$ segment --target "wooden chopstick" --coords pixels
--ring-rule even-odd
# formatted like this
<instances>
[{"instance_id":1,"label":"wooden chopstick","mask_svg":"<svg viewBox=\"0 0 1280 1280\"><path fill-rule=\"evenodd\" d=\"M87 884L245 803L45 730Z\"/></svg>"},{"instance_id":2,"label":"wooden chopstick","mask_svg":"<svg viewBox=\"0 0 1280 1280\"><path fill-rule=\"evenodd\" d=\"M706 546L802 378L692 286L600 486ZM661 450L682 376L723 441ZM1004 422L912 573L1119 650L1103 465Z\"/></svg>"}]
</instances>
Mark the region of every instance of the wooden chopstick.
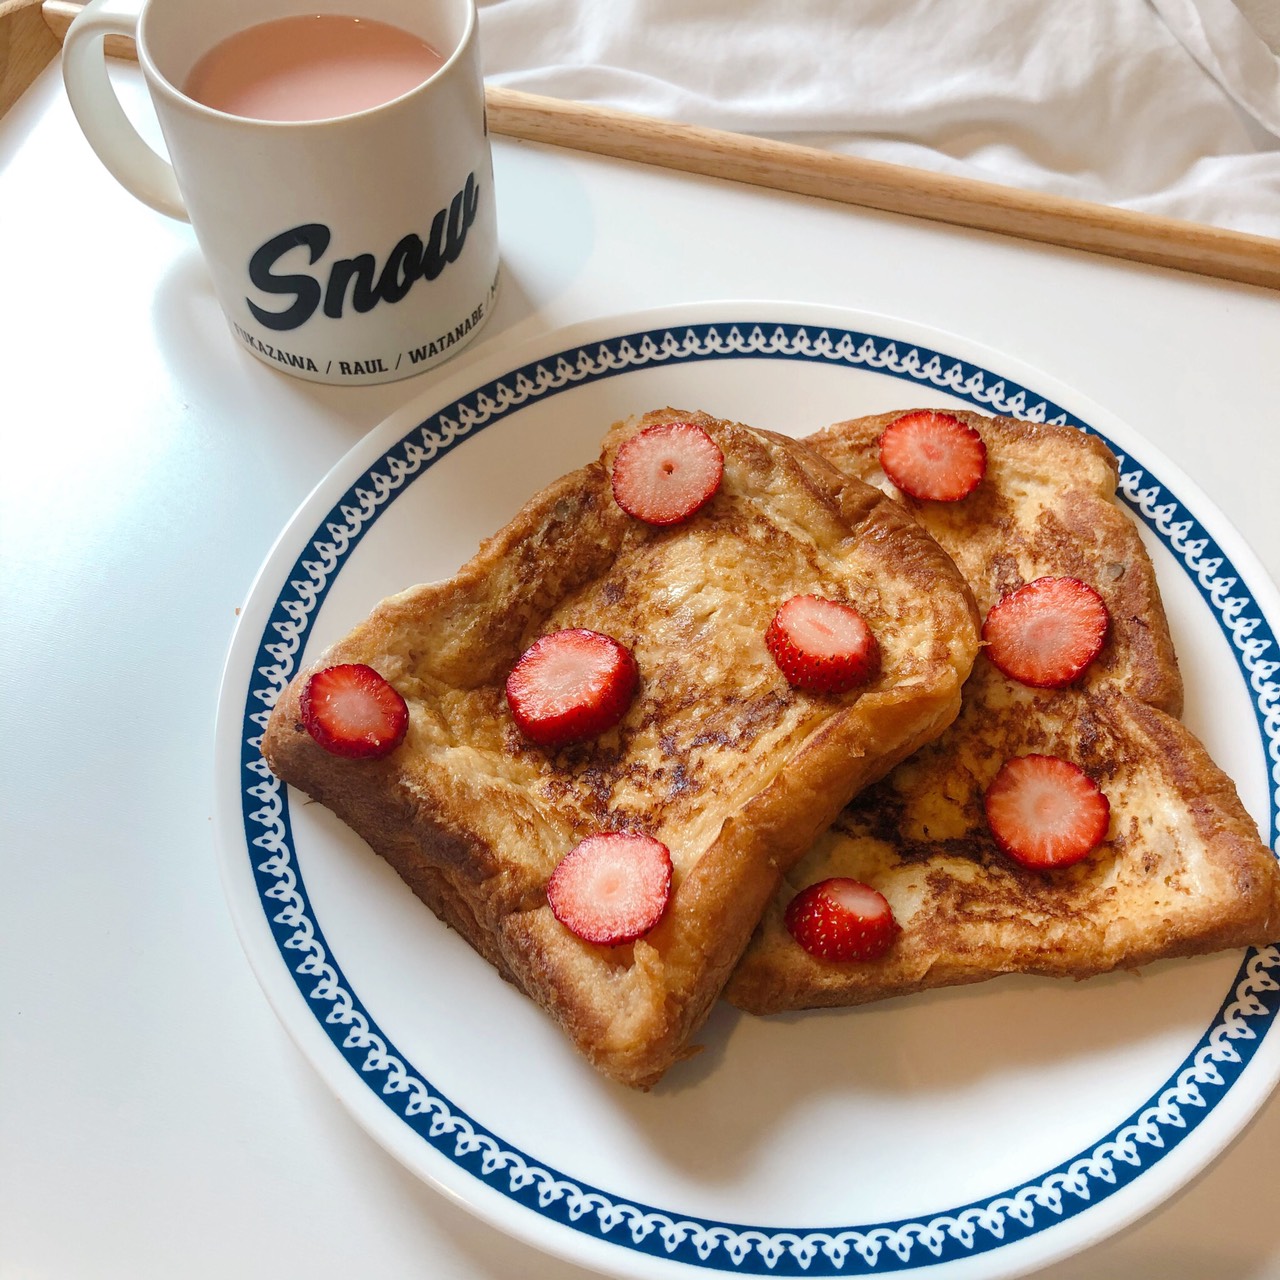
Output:
<instances>
[{"instance_id":1,"label":"wooden chopstick","mask_svg":"<svg viewBox=\"0 0 1280 1280\"><path fill-rule=\"evenodd\" d=\"M489 128L501 135L930 220L1271 289L1280 289L1280 240L1174 219L713 129L658 120L605 107L563 101L490 85L486 91ZM48 25L60 39L81 5L70 0L44 0L43 9ZM107 51L128 56L129 48L118 45Z\"/></svg>"}]
</instances>

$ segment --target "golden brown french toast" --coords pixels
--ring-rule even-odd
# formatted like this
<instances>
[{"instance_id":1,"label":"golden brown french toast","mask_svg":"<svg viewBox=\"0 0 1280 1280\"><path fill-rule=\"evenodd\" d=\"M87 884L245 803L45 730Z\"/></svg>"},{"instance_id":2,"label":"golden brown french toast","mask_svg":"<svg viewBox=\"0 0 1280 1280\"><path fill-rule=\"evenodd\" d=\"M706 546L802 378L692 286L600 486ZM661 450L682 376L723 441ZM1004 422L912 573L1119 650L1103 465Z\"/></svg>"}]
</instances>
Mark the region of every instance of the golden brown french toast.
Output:
<instances>
[{"instance_id":1,"label":"golden brown french toast","mask_svg":"<svg viewBox=\"0 0 1280 1280\"><path fill-rule=\"evenodd\" d=\"M1280 934L1280 873L1231 783L1180 721L1181 683L1152 565L1131 520L1115 500L1117 464L1105 444L1077 430L957 413L985 442L988 468L980 486L961 502L925 502L900 494L881 471L876 442L895 414L838 423L807 440L840 470L891 491L950 555L970 583L983 618L1004 595L1039 577L1065 575L1090 583L1106 602L1111 624L1101 651L1079 679L1066 688L1036 688L1012 679L981 654L965 687L962 713L947 731L854 800L808 853L791 867L725 992L730 1002L755 1013L852 1004L1016 972L1079 978L1164 958L1269 942ZM1032 753L1062 757L1077 764L1099 787L1111 806L1105 840L1085 861L1052 870L1031 869L1011 859L995 842L982 799L1005 759ZM797 892L833 875L870 884L887 899L900 930L882 958L838 963L813 957L790 936L783 914Z\"/></svg>"},{"instance_id":2,"label":"golden brown french toast","mask_svg":"<svg viewBox=\"0 0 1280 1280\"><path fill-rule=\"evenodd\" d=\"M410 887L499 970L549 1012L596 1068L624 1084L648 1087L680 1056L713 1004L790 861L805 851L855 792L940 732L954 717L977 647L976 615L969 590L948 558L900 506L793 441L701 414L664 410L613 428L598 459L541 491L451 579L394 595L289 684L272 713L262 750L275 774L334 810L395 868ZM516 725L503 693L512 668L540 637L578 627L607 634L629 648L639 671L639 689L619 723L594 739L552 749L532 744ZM588 942L568 930L548 905L548 881L572 845L595 832L642 832L667 845L672 866L671 895L659 923L634 941L612 947ZM678 421L698 424L723 452L723 480L710 502L683 523L659 528L625 513L614 499L609 473L620 446L647 427ZM805 591L848 602L866 619L879 644L879 674L844 694L812 694L793 689L764 645L766 627L782 600ZM304 725L303 695L312 674L341 664L368 664L401 694L409 710L404 738L387 756L353 761L324 750Z\"/></svg>"}]
</instances>

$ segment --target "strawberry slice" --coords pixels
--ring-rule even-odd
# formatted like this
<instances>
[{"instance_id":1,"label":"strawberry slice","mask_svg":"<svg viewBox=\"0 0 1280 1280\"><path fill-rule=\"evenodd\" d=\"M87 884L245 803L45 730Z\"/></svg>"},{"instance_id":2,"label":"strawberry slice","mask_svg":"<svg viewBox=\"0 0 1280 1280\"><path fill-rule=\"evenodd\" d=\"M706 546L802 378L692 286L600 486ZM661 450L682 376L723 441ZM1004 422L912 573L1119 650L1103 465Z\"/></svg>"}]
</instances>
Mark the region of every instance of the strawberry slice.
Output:
<instances>
[{"instance_id":1,"label":"strawberry slice","mask_svg":"<svg viewBox=\"0 0 1280 1280\"><path fill-rule=\"evenodd\" d=\"M615 455L611 477L613 493L619 506L628 514L647 523L659 526L674 525L692 516L714 496L722 481L724 461L722 452L713 439L700 426L686 421L656 424L625 440Z\"/></svg>"},{"instance_id":2,"label":"strawberry slice","mask_svg":"<svg viewBox=\"0 0 1280 1280\"><path fill-rule=\"evenodd\" d=\"M812 595L801 595L790 598L777 610L765 633L766 645L791 686L811 692L832 693L845 691L874 677L880 666L880 650L875 636L857 610L845 604Z\"/></svg>"},{"instance_id":3,"label":"strawberry slice","mask_svg":"<svg viewBox=\"0 0 1280 1280\"><path fill-rule=\"evenodd\" d=\"M301 693L300 710L303 725L318 744L333 754L354 759L371 759L387 755L399 745L407 732L409 717L405 700L376 670L364 664L340 664L320 670L310 677Z\"/></svg>"},{"instance_id":4,"label":"strawberry slice","mask_svg":"<svg viewBox=\"0 0 1280 1280\"><path fill-rule=\"evenodd\" d=\"M983 796L987 822L997 845L1011 858L1029 868L1046 869L1070 866L1088 856L1106 837L1110 815L1109 800L1096 784L1075 764L1054 756L1031 754L1007 760Z\"/></svg>"},{"instance_id":5,"label":"strawberry slice","mask_svg":"<svg viewBox=\"0 0 1280 1280\"><path fill-rule=\"evenodd\" d=\"M585 629L568 629L546 634L527 649L509 675L504 689L515 723L529 740L549 749L598 736L621 721L633 698L639 681L638 668L630 651L613 637Z\"/></svg>"},{"instance_id":6,"label":"strawberry slice","mask_svg":"<svg viewBox=\"0 0 1280 1280\"><path fill-rule=\"evenodd\" d=\"M953 415L936 411L917 411L899 417L884 430L879 441L879 458L882 469L897 488L913 498L940 501L957 501L969 495L977 486L985 474L987 456L985 444L977 431Z\"/></svg>"},{"instance_id":7,"label":"strawberry slice","mask_svg":"<svg viewBox=\"0 0 1280 1280\"><path fill-rule=\"evenodd\" d=\"M1096 590L1074 577L1040 577L1003 597L990 611L981 631L987 656L1002 673L1032 687L1063 687L1078 678L1101 651L1110 623L1107 607Z\"/></svg>"},{"instance_id":8,"label":"strawberry slice","mask_svg":"<svg viewBox=\"0 0 1280 1280\"><path fill-rule=\"evenodd\" d=\"M885 954L901 930L886 899L875 889L853 878L833 877L807 886L790 901L784 916L787 929L803 949L816 958L839 962L875 960Z\"/></svg>"},{"instance_id":9,"label":"strawberry slice","mask_svg":"<svg viewBox=\"0 0 1280 1280\"><path fill-rule=\"evenodd\" d=\"M640 833L614 832L589 836L576 845L558 864L547 885L547 900L555 917L580 939L602 945L615 945L636 939L655 926L665 911L671 892L672 864L668 848L656 839Z\"/></svg>"}]
</instances>

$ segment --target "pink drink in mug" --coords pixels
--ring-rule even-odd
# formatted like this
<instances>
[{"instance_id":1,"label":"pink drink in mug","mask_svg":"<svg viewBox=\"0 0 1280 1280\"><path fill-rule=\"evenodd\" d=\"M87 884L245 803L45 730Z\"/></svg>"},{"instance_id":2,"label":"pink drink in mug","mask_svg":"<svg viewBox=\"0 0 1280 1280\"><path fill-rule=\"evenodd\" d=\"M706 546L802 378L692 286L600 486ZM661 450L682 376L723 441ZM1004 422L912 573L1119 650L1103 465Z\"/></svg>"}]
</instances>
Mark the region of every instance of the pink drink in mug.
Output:
<instances>
[{"instance_id":1,"label":"pink drink in mug","mask_svg":"<svg viewBox=\"0 0 1280 1280\"><path fill-rule=\"evenodd\" d=\"M388 381L424 371L461 350L493 314L499 267L496 215L474 0L200 0L91 0L68 31L62 66L72 107L88 139L109 169L133 194L161 213L191 222L220 304L240 345L274 368L311 381L356 385ZM103 39L110 35L132 36L169 153L167 160L144 143L118 104L103 61Z\"/></svg>"},{"instance_id":2,"label":"pink drink in mug","mask_svg":"<svg viewBox=\"0 0 1280 1280\"><path fill-rule=\"evenodd\" d=\"M223 39L199 60L182 85L188 96L214 109L247 118L276 121L311 121L342 116L376 107L412 90L440 69L445 59L423 39L382 21L334 14L306 14L261 23Z\"/></svg>"}]
</instances>

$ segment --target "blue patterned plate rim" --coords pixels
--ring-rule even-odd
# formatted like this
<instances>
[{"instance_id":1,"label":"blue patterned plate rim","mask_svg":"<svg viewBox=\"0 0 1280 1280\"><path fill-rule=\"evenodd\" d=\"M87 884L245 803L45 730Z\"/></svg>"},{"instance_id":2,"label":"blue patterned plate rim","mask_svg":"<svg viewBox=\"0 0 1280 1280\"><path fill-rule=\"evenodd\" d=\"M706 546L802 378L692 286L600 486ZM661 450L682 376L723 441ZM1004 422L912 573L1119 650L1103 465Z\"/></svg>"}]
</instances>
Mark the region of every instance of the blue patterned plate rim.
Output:
<instances>
[{"instance_id":1,"label":"blue patterned plate rim","mask_svg":"<svg viewBox=\"0 0 1280 1280\"><path fill-rule=\"evenodd\" d=\"M414 479L468 438L526 405L598 379L656 366L734 359L806 361L868 371L951 395L985 412L1072 426L1101 436L1120 455L1121 496L1148 530L1172 553L1225 634L1249 694L1269 769L1268 840L1276 848L1280 819L1280 667L1274 627L1222 545L1150 469L1053 399L993 369L941 349L969 344L932 334L936 346L847 326L868 319L838 312L838 323L771 319L788 308L725 304L737 317L705 320L706 306L630 318L642 326L617 334L607 320L590 325L606 335L571 344L480 382L411 425L353 480L317 523L281 582L261 580L254 590L271 592L270 615L253 645L249 682L223 694L238 724L237 857L251 864L257 902L278 954L316 1025L374 1098L461 1175L569 1234L548 1243L539 1229L533 1241L572 1258L575 1238L621 1251L629 1274L646 1274L645 1259L717 1273L824 1276L885 1275L994 1255L1101 1205L1154 1170L1211 1116L1258 1054L1280 1011L1280 947L1247 951L1213 1021L1174 1073L1123 1121L1071 1158L1001 1193L912 1219L827 1226L769 1226L704 1219L657 1205L634 1203L541 1164L460 1110L402 1055L361 1004L313 916L293 846L287 794L264 767L257 749L269 709L288 680L327 592L362 537ZM589 1246L583 1256L598 1265L601 1251ZM877 330L893 324L875 317Z\"/></svg>"}]
</instances>

